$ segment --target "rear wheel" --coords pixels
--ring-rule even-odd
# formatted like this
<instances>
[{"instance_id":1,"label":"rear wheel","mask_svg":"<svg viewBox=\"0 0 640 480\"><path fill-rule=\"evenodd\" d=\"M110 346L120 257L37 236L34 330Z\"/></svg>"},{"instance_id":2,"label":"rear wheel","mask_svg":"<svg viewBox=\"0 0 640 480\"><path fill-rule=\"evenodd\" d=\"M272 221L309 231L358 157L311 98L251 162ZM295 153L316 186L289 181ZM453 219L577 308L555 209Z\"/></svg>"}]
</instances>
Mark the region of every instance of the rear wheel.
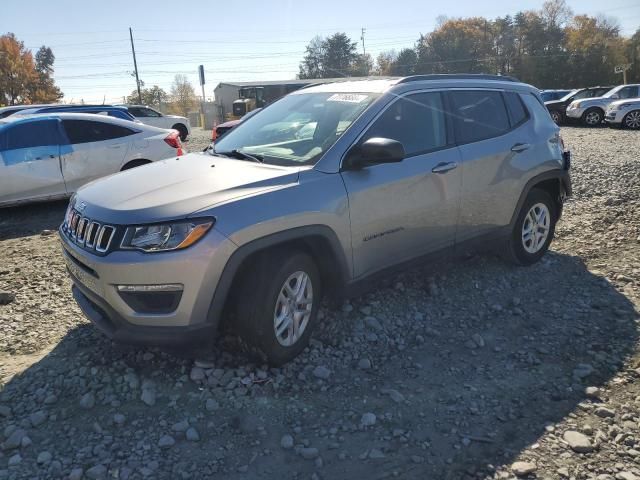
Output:
<instances>
[{"instance_id":1,"label":"rear wheel","mask_svg":"<svg viewBox=\"0 0 640 480\"><path fill-rule=\"evenodd\" d=\"M583 122L586 126L593 127L597 126L601 124L603 119L603 114L601 110L597 108L593 108L588 110L583 114L582 119Z\"/></svg>"},{"instance_id":2,"label":"rear wheel","mask_svg":"<svg viewBox=\"0 0 640 480\"><path fill-rule=\"evenodd\" d=\"M551 117L556 124L560 124L562 120L562 113L556 110L551 110L550 113Z\"/></svg>"},{"instance_id":3,"label":"rear wheel","mask_svg":"<svg viewBox=\"0 0 640 480\"><path fill-rule=\"evenodd\" d=\"M533 188L529 193L519 213L508 241L507 255L509 260L520 265L530 265L539 261L548 249L553 238L557 219L557 207L551 196L545 191Z\"/></svg>"},{"instance_id":4,"label":"rear wheel","mask_svg":"<svg viewBox=\"0 0 640 480\"><path fill-rule=\"evenodd\" d=\"M177 124L172 127L172 129L178 130L181 141L185 141L187 139L188 135L188 131L185 125L181 124Z\"/></svg>"},{"instance_id":5,"label":"rear wheel","mask_svg":"<svg viewBox=\"0 0 640 480\"><path fill-rule=\"evenodd\" d=\"M623 125L627 128L635 130L640 129L640 110L636 110L630 112L626 114L623 120Z\"/></svg>"},{"instance_id":6,"label":"rear wheel","mask_svg":"<svg viewBox=\"0 0 640 480\"><path fill-rule=\"evenodd\" d=\"M121 171L123 171L134 168L151 163L149 160L141 159L136 159L138 160L133 160L129 162L122 167Z\"/></svg>"},{"instance_id":7,"label":"rear wheel","mask_svg":"<svg viewBox=\"0 0 640 480\"><path fill-rule=\"evenodd\" d=\"M236 326L241 339L262 359L273 365L281 365L293 359L307 346L316 321L322 290L320 275L314 262L310 256L302 252L290 252L282 251L263 254L249 271L244 274L236 302Z\"/></svg>"}]
</instances>

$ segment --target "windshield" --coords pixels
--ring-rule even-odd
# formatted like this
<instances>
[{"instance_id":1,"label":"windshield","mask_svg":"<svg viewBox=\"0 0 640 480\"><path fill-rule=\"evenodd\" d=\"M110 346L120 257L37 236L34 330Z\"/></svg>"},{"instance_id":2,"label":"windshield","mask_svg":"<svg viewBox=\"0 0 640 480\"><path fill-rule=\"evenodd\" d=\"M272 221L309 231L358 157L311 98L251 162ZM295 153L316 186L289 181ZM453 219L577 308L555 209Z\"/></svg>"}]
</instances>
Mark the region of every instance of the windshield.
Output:
<instances>
[{"instance_id":1,"label":"windshield","mask_svg":"<svg viewBox=\"0 0 640 480\"><path fill-rule=\"evenodd\" d=\"M559 101L568 101L574 95L575 95L574 99L583 98L580 96L583 96L586 92L586 90L581 92L577 93L576 94L577 90L573 90L568 93L562 97Z\"/></svg>"},{"instance_id":2,"label":"windshield","mask_svg":"<svg viewBox=\"0 0 640 480\"><path fill-rule=\"evenodd\" d=\"M360 114L365 110L378 95L370 93L340 93L325 92L289 95L285 97L239 125L216 143L212 153L242 158L247 155L266 163L281 165L313 164L328 150Z\"/></svg>"},{"instance_id":3,"label":"windshield","mask_svg":"<svg viewBox=\"0 0 640 480\"><path fill-rule=\"evenodd\" d=\"M602 95L602 97L607 98L609 98L614 94L618 93L623 87L624 89L624 84L623 86L619 86L612 89L607 92L606 94Z\"/></svg>"}]
</instances>

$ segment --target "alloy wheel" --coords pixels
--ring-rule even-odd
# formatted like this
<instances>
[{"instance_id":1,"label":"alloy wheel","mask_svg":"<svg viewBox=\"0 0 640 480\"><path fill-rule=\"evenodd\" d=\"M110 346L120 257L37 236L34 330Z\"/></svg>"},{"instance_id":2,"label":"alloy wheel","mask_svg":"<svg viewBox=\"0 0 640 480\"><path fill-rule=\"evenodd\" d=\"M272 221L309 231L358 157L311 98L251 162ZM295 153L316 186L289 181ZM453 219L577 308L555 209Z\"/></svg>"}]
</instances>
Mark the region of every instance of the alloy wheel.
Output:
<instances>
[{"instance_id":1,"label":"alloy wheel","mask_svg":"<svg viewBox=\"0 0 640 480\"><path fill-rule=\"evenodd\" d=\"M556 124L560 123L561 118L561 114L557 111L552 111L551 114L552 119Z\"/></svg>"},{"instance_id":2,"label":"alloy wheel","mask_svg":"<svg viewBox=\"0 0 640 480\"><path fill-rule=\"evenodd\" d=\"M274 312L274 329L277 341L283 346L288 347L294 345L302 336L309 323L313 307L313 286L309 275L302 271L297 271L289 276L282 286L278 295Z\"/></svg>"},{"instance_id":3,"label":"alloy wheel","mask_svg":"<svg viewBox=\"0 0 640 480\"><path fill-rule=\"evenodd\" d=\"M634 111L627 114L625 118L625 126L632 129L636 129L640 128L640 110L638 111Z\"/></svg>"},{"instance_id":4,"label":"alloy wheel","mask_svg":"<svg viewBox=\"0 0 640 480\"><path fill-rule=\"evenodd\" d=\"M592 111L587 113L585 117L585 121L588 125L593 126L597 125L601 123L601 116L599 112L597 111Z\"/></svg>"},{"instance_id":5,"label":"alloy wheel","mask_svg":"<svg viewBox=\"0 0 640 480\"><path fill-rule=\"evenodd\" d=\"M527 253L534 254L540 251L544 245L549 235L551 219L548 207L543 203L535 203L531 208L525 217L522 228L522 244Z\"/></svg>"}]
</instances>

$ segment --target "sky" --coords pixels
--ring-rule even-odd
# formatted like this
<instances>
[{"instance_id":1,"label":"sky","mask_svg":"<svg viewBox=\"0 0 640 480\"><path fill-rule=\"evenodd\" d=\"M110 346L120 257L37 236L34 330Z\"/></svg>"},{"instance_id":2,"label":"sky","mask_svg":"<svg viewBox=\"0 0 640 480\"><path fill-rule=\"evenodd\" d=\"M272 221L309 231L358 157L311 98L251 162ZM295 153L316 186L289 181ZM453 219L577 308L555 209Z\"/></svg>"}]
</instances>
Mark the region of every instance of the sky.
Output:
<instances>
[{"instance_id":1,"label":"sky","mask_svg":"<svg viewBox=\"0 0 640 480\"><path fill-rule=\"evenodd\" d=\"M43 44L52 48L56 58L54 79L64 94L64 102L120 102L135 89L129 27L133 30L139 73L146 86L158 85L169 92L175 73L186 74L201 96L197 72L198 65L203 64L205 69L205 96L210 99L217 84L222 81L282 80L295 78L307 44L315 35L326 36L341 30L358 42L358 49L362 52L361 29L365 27L364 48L375 58L380 51L412 47L421 34L434 30L438 16L455 17L482 16L490 18L541 7L543 0L510 0L437 2L426 0L323 0L319 1L263 0L248 0L224 2L209 0L174 1L127 0L92 1L82 0L0 0L0 33L12 32L34 51ZM640 25L640 0L566 0L576 14L603 14L618 20L623 35L630 36Z\"/></svg>"}]
</instances>

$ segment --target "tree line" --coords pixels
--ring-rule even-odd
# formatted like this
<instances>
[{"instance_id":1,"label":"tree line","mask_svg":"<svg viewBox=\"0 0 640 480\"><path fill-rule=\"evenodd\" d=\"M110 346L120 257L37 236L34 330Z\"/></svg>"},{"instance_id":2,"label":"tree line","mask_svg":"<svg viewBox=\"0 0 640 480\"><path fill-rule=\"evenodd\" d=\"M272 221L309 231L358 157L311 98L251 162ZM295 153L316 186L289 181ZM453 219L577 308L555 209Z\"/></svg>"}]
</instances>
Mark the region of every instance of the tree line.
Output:
<instances>
[{"instance_id":1,"label":"tree line","mask_svg":"<svg viewBox=\"0 0 640 480\"><path fill-rule=\"evenodd\" d=\"M298 76L302 79L377 75L390 76L404 76L418 74L463 73L484 73L514 76L540 88L560 88L616 84L622 83L622 75L614 73L614 66L624 64L632 64L627 81L640 81L640 27L630 39L622 36L616 21L604 16L575 15L563 0L551 0L545 2L540 10L522 11L513 16L508 15L492 19L477 17L451 19L439 16L437 26L432 32L420 35L413 48L381 52L374 61L370 55L357 53L357 44L344 33L337 33L326 38L315 37L308 45L304 57L300 63Z\"/></svg>"}]
</instances>

